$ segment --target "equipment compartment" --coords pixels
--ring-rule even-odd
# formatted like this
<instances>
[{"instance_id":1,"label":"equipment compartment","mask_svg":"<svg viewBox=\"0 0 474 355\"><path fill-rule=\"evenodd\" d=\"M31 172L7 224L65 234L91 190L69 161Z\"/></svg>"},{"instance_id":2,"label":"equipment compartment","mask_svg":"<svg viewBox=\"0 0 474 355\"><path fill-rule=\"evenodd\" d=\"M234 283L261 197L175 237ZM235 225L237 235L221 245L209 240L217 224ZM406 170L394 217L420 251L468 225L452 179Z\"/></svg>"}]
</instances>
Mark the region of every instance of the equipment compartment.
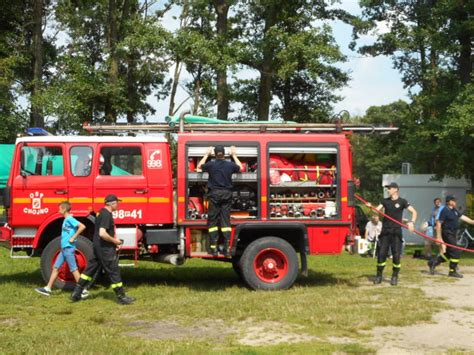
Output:
<instances>
[{"instance_id":1,"label":"equipment compartment","mask_svg":"<svg viewBox=\"0 0 474 355\"><path fill-rule=\"evenodd\" d=\"M250 146L248 142L246 145L234 144L237 148L237 155L243 166L242 173L234 174L232 178L234 183L233 196L233 202L231 214L231 219L256 219L259 215L259 202L257 197L259 192L258 179L258 150L257 146ZM187 157L188 161L187 168L187 207L186 220L207 220L208 202L206 198L207 189L208 173L202 172L196 172L197 165L208 149L208 146L189 146L187 149ZM226 159L230 161L229 153L231 144L224 143L226 152ZM222 142L212 144L212 145L223 144ZM211 155L210 159L215 158Z\"/></svg>"},{"instance_id":2,"label":"equipment compartment","mask_svg":"<svg viewBox=\"0 0 474 355\"><path fill-rule=\"evenodd\" d=\"M274 219L333 219L339 216L338 198L339 194L337 176L337 149L330 147L269 147L269 165L268 177L269 185L269 218Z\"/></svg>"}]
</instances>

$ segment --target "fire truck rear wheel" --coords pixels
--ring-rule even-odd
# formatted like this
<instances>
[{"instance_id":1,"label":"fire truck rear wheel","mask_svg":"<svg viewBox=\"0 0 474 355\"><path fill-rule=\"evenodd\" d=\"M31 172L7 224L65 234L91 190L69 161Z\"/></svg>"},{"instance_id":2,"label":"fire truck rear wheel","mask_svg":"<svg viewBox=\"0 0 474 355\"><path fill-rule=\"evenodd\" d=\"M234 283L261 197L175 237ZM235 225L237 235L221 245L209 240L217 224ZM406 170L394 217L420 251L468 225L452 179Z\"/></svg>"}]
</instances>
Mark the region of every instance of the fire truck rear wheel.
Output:
<instances>
[{"instance_id":1,"label":"fire truck rear wheel","mask_svg":"<svg viewBox=\"0 0 474 355\"><path fill-rule=\"evenodd\" d=\"M41 258L40 264L42 276L45 282L48 282L55 262L60 252L60 244L61 238L57 237L49 243L43 251ZM76 253L75 252L76 262L80 272L84 271L87 265L87 261L93 256L93 246L91 241L83 236L79 236L77 240ZM65 290L73 290L75 283L74 276L70 272L66 262L65 261L59 270L59 275L54 284L54 287Z\"/></svg>"},{"instance_id":2,"label":"fire truck rear wheel","mask_svg":"<svg viewBox=\"0 0 474 355\"><path fill-rule=\"evenodd\" d=\"M280 290L290 288L296 280L298 273L298 258L295 249L286 241L277 237L265 237L256 240L249 244L244 251L240 263L243 278L249 287L256 290Z\"/></svg>"}]
</instances>

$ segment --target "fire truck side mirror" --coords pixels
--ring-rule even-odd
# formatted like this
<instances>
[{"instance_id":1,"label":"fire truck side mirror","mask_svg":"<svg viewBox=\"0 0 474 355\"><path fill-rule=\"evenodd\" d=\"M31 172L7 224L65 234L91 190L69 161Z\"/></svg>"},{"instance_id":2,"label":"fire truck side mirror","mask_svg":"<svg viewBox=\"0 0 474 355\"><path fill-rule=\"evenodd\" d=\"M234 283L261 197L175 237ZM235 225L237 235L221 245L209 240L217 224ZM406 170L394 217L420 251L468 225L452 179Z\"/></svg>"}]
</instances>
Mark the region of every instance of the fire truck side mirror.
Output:
<instances>
[{"instance_id":1,"label":"fire truck side mirror","mask_svg":"<svg viewBox=\"0 0 474 355\"><path fill-rule=\"evenodd\" d=\"M355 196L354 198L355 192L355 185L353 180L348 180L348 206L350 207L354 207L355 205Z\"/></svg>"}]
</instances>

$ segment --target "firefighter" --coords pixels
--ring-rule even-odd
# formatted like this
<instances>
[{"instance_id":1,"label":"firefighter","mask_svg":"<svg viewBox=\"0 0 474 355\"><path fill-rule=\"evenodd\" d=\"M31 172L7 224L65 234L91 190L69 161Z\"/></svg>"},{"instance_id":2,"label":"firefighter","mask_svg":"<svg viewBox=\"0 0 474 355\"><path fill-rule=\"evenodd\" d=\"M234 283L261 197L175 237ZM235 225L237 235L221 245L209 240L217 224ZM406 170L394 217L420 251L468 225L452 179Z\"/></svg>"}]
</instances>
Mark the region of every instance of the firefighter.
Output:
<instances>
[{"instance_id":1,"label":"firefighter","mask_svg":"<svg viewBox=\"0 0 474 355\"><path fill-rule=\"evenodd\" d=\"M208 172L209 176L208 181L208 192L207 197L209 202L208 215L209 253L213 256L217 256L218 252L219 225L224 239L223 255L230 258L230 249L229 251L231 233L230 214L232 203L232 188L233 190L232 177L232 173L239 173L242 169L242 165L236 154L236 146L230 147L230 154L234 161L225 160L225 150L223 145L218 145L214 148L209 146L205 156L200 161L197 166L197 172L201 171ZM213 151L216 159L206 162L208 158L212 155Z\"/></svg>"},{"instance_id":2,"label":"firefighter","mask_svg":"<svg viewBox=\"0 0 474 355\"><path fill-rule=\"evenodd\" d=\"M441 212L436 222L436 239L452 245L457 245L457 233L459 226L459 219L474 226L474 221L466 216L461 214L456 208L457 202L455 196L449 194L446 198L446 206ZM434 275L435 268L444 261L449 261L449 277L461 278L463 277L458 271L457 267L460 259L461 250L457 249L441 244L440 247L440 254L435 258L431 259L428 263L430 269L430 273Z\"/></svg>"},{"instance_id":3,"label":"firefighter","mask_svg":"<svg viewBox=\"0 0 474 355\"><path fill-rule=\"evenodd\" d=\"M401 226L388 218L384 218L381 233L379 237L379 247L377 261L377 273L373 284L380 284L382 281L382 277L389 249L392 251L392 275L390 283L393 287L398 284L398 276L401 266L400 261L403 239ZM410 205L408 201L399 196L399 185L393 182L385 186L389 192L389 197L383 200L376 209L380 211L384 208L384 213L388 216L401 223L404 209L406 209L410 212L412 217L407 226L410 231L414 231L414 226L417 216L416 210Z\"/></svg>"},{"instance_id":4,"label":"firefighter","mask_svg":"<svg viewBox=\"0 0 474 355\"><path fill-rule=\"evenodd\" d=\"M100 210L96 220L93 242L93 257L88 262L86 270L81 274L80 279L71 295L71 300L75 302L80 300L82 291L89 282L93 280L93 277L101 267L109 277L111 282L111 286L115 293L119 304L129 304L133 303L135 299L126 295L124 290L117 258L115 253L120 247L123 242L115 237L115 227L112 212L117 210L120 200L114 195L107 195L104 201L105 207Z\"/></svg>"}]
</instances>

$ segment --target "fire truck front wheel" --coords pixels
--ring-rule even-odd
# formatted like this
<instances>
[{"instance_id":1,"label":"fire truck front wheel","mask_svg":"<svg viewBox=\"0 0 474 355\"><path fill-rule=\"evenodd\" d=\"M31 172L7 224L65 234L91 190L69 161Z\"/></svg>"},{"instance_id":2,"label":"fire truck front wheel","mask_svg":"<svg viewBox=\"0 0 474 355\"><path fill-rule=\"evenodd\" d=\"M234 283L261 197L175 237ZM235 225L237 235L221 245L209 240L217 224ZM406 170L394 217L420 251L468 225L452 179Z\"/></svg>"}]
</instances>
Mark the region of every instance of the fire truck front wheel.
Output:
<instances>
[{"instance_id":1,"label":"fire truck front wheel","mask_svg":"<svg viewBox=\"0 0 474 355\"><path fill-rule=\"evenodd\" d=\"M61 250L60 247L60 242L61 238L57 237L49 243L43 251L40 264L42 276L45 282L48 282L54 265L58 257ZM87 265L87 261L93 256L93 246L91 241L83 236L79 236L77 239L77 244L75 254L76 262L80 273L83 272ZM54 284L54 287L65 290L71 290L74 288L75 282L74 278L66 262L65 261L59 269L59 274Z\"/></svg>"},{"instance_id":2,"label":"fire truck front wheel","mask_svg":"<svg viewBox=\"0 0 474 355\"><path fill-rule=\"evenodd\" d=\"M264 237L254 241L247 246L244 251L240 261L240 265L243 279L251 289L259 290L280 290L290 288L296 280L298 273L298 259L295 249L286 241L280 238L274 237Z\"/></svg>"}]
</instances>

